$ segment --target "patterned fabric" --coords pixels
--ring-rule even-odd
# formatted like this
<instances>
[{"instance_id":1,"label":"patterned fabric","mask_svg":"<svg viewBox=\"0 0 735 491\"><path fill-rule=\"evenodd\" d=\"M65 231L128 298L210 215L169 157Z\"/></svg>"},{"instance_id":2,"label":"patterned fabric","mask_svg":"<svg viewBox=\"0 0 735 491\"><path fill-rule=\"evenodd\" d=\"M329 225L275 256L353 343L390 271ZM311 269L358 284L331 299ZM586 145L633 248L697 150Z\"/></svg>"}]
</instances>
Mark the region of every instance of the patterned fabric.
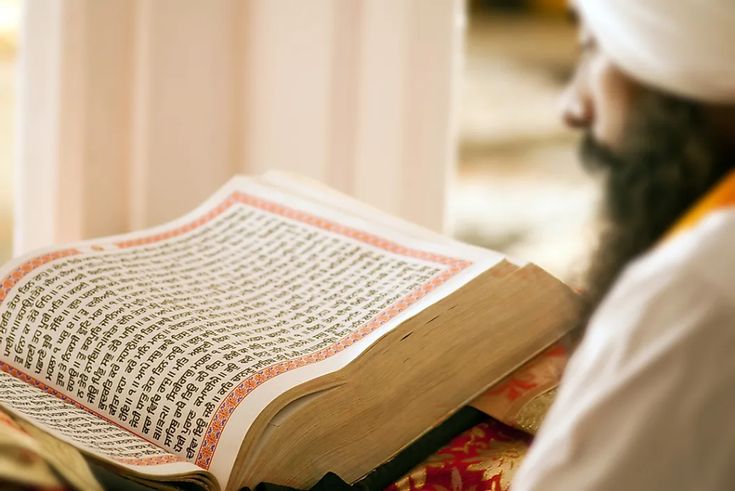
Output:
<instances>
[{"instance_id":1,"label":"patterned fabric","mask_svg":"<svg viewBox=\"0 0 735 491\"><path fill-rule=\"evenodd\" d=\"M568 359L568 351L562 342L558 342L489 389L470 403L471 406L507 425L524 431L530 434L536 434L544 416L553 402L557 387Z\"/></svg>"},{"instance_id":2,"label":"patterned fabric","mask_svg":"<svg viewBox=\"0 0 735 491\"><path fill-rule=\"evenodd\" d=\"M528 435L489 418L488 420L473 427L459 435L424 462L412 470L404 477L390 486L386 491L507 491L515 471L529 447L530 439Z\"/></svg>"},{"instance_id":3,"label":"patterned fabric","mask_svg":"<svg viewBox=\"0 0 735 491\"><path fill-rule=\"evenodd\" d=\"M735 206L735 171L732 171L697 203L691 208L690 208L667 234L663 240L667 240L693 227L709 214L715 211Z\"/></svg>"}]
</instances>

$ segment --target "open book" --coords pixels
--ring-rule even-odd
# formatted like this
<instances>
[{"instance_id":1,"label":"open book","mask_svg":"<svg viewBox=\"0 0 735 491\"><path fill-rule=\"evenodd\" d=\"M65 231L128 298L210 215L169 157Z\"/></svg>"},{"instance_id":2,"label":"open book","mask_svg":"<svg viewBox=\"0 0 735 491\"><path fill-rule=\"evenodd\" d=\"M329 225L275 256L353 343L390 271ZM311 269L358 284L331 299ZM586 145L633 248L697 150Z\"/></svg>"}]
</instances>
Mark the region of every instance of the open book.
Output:
<instances>
[{"instance_id":1,"label":"open book","mask_svg":"<svg viewBox=\"0 0 735 491\"><path fill-rule=\"evenodd\" d=\"M329 470L352 482L391 457L482 392L560 338L572 324L578 310L575 296L565 285L535 266L511 261L497 253L461 244L384 214L322 186L284 175L233 179L195 211L169 224L137 233L50 248L14 260L0 270L0 404L16 416L82 450L88 456L130 478L151 483L192 483L207 489L237 489L264 481L308 488Z\"/></svg>"}]
</instances>

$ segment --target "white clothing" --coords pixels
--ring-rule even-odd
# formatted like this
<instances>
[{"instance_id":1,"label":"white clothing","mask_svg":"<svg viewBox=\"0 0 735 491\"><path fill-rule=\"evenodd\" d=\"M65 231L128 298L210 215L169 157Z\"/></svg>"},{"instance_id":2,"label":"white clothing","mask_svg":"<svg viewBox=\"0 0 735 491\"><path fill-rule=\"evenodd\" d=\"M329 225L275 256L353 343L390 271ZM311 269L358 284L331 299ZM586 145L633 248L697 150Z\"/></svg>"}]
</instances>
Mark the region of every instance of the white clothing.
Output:
<instances>
[{"instance_id":1,"label":"white clothing","mask_svg":"<svg viewBox=\"0 0 735 491\"><path fill-rule=\"evenodd\" d=\"M629 266L593 317L585 337L571 359L560 386L558 397L513 482L512 491L735 490L735 303L735 209L713 213L692 230L664 244Z\"/></svg>"},{"instance_id":2,"label":"white clothing","mask_svg":"<svg viewBox=\"0 0 735 491\"><path fill-rule=\"evenodd\" d=\"M735 102L735 0L576 0L575 4L580 16L594 35L599 45L623 71L632 77L659 89L698 100L719 103Z\"/></svg>"}]
</instances>

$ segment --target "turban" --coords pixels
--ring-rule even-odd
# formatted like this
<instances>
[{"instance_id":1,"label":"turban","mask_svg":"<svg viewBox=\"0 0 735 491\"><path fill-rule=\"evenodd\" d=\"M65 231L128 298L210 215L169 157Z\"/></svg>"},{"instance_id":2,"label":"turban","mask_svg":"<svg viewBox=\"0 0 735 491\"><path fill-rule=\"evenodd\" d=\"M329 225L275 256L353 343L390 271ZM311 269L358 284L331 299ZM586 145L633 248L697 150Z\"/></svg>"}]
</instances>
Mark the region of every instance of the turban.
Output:
<instances>
[{"instance_id":1,"label":"turban","mask_svg":"<svg viewBox=\"0 0 735 491\"><path fill-rule=\"evenodd\" d=\"M581 18L593 34L599 46L623 72L645 84L678 95L704 102L719 103L735 103L735 0L576 0L576 7Z\"/></svg>"}]
</instances>

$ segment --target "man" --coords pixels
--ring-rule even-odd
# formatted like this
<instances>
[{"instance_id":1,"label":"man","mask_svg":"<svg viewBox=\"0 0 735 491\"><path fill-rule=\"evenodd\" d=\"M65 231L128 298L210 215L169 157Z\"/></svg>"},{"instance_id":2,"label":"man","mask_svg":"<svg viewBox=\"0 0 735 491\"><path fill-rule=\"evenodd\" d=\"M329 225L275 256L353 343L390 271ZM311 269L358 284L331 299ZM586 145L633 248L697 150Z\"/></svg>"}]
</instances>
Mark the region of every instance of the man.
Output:
<instances>
[{"instance_id":1,"label":"man","mask_svg":"<svg viewBox=\"0 0 735 491\"><path fill-rule=\"evenodd\" d=\"M735 206L735 115L735 0L578 0L575 6L580 22L582 54L578 70L565 96L564 117L569 124L586 131L582 155L587 166L605 173L607 188L606 212L608 223L591 272L590 293L594 311L585 334L567 368L556 401L513 482L512 491L545 490L735 490L735 256Z\"/></svg>"}]
</instances>

